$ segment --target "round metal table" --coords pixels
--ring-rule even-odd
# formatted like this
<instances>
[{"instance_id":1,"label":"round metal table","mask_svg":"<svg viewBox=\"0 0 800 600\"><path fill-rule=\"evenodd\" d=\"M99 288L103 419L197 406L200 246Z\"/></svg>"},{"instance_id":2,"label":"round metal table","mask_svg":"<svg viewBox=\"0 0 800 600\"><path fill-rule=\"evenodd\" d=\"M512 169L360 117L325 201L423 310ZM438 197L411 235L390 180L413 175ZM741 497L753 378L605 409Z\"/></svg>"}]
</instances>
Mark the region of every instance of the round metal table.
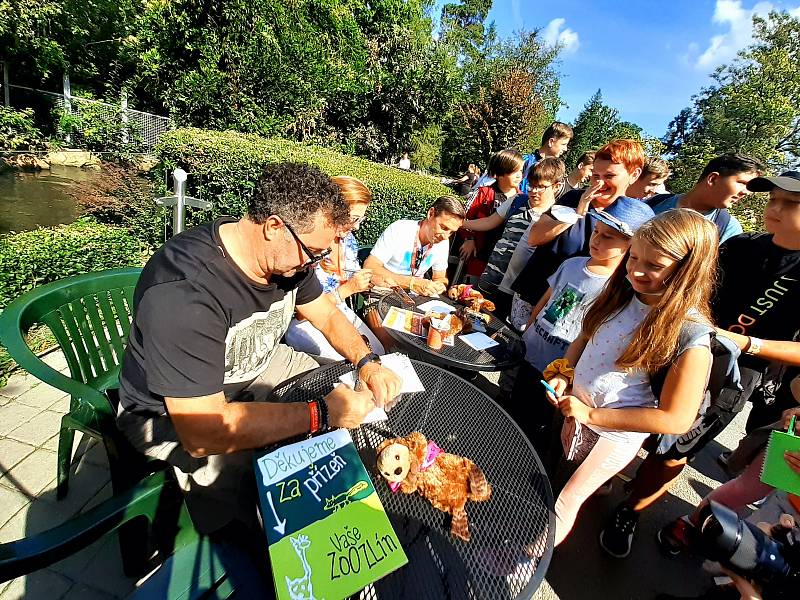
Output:
<instances>
[{"instance_id":1,"label":"round metal table","mask_svg":"<svg viewBox=\"0 0 800 600\"><path fill-rule=\"evenodd\" d=\"M489 315L490 319L486 327L486 333L500 344L485 350L475 350L457 336L453 346L444 345L440 350L433 350L428 347L426 339L386 327L388 334L403 347L412 351L411 356L447 367L452 367L469 371L501 371L515 366L523 360L524 352L519 335L494 315ZM378 300L377 310L382 321L391 307L406 309L412 309L412 307L404 305L400 297L389 292ZM416 306L426 303L433 298L421 296L412 296ZM447 298L442 297L433 299L456 307L459 305Z\"/></svg>"},{"instance_id":2,"label":"round metal table","mask_svg":"<svg viewBox=\"0 0 800 600\"><path fill-rule=\"evenodd\" d=\"M543 580L552 555L554 532L553 495L541 461L523 433L504 410L475 386L439 367L411 360L426 392L404 395L390 412L388 421L364 425L350 432L410 563L361 591L359 598L437 599L448 598L502 599L531 598ZM375 448L386 438L405 436L418 430L446 451L470 458L483 470L493 488L492 496L487 502L469 502L466 507L472 539L467 544L450 535L448 517L434 508L418 494L393 493L375 469ZM303 401L330 392L340 376L354 368L349 363L341 362L324 366L274 389L274 398L279 401Z\"/></svg>"}]
</instances>

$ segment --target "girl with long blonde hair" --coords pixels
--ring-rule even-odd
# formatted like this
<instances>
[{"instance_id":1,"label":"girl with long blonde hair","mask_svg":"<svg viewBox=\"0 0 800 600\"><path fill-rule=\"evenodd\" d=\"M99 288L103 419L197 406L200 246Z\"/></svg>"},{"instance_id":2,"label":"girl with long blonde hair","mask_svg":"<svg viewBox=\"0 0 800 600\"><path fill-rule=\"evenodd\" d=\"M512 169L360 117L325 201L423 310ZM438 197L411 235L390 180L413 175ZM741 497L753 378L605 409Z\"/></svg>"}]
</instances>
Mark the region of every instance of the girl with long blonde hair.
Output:
<instances>
[{"instance_id":1,"label":"girl with long blonde hair","mask_svg":"<svg viewBox=\"0 0 800 600\"><path fill-rule=\"evenodd\" d=\"M716 228L700 214L687 208L664 212L639 228L633 237L626 261L616 270L585 316L581 334L570 346L563 362L552 363L544 375L559 397L548 395L566 418L562 438L566 451L585 457L558 497L556 504L556 545L562 542L571 529L582 503L633 459L648 434L682 434L690 428L700 408L708 378L711 361L709 329L711 324L709 303L715 280L718 239ZM688 343L682 333L688 321L706 325ZM666 370L666 377L658 399L651 388L651 377Z\"/></svg>"}]
</instances>

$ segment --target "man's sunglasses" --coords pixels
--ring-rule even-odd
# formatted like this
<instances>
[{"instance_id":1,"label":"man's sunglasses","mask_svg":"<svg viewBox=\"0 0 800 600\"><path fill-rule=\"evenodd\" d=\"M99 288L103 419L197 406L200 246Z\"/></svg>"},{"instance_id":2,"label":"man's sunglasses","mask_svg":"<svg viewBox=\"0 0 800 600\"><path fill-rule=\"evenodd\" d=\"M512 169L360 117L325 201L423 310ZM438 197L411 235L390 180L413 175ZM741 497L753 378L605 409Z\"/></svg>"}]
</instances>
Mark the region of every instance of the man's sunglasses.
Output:
<instances>
[{"instance_id":1,"label":"man's sunglasses","mask_svg":"<svg viewBox=\"0 0 800 600\"><path fill-rule=\"evenodd\" d=\"M314 254L303 242L288 223L282 219L284 225L304 252L308 257L308 260L299 267L298 270L303 270L315 266L331 254L331 247L318 254Z\"/></svg>"}]
</instances>

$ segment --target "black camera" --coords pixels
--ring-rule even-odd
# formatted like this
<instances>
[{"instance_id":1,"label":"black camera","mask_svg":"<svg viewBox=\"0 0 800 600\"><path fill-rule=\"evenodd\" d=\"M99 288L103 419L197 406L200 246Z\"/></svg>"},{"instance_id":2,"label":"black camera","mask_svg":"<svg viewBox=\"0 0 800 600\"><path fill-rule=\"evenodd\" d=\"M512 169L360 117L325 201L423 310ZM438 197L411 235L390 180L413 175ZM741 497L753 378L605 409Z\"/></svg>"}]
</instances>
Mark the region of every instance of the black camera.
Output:
<instances>
[{"instance_id":1,"label":"black camera","mask_svg":"<svg viewBox=\"0 0 800 600\"><path fill-rule=\"evenodd\" d=\"M718 562L730 570L779 594L792 589L794 594L798 594L800 582L800 527L788 528L778 525L773 526L770 536L752 523L741 520L734 511L712 500L701 512L700 517L701 547L705 556Z\"/></svg>"}]
</instances>

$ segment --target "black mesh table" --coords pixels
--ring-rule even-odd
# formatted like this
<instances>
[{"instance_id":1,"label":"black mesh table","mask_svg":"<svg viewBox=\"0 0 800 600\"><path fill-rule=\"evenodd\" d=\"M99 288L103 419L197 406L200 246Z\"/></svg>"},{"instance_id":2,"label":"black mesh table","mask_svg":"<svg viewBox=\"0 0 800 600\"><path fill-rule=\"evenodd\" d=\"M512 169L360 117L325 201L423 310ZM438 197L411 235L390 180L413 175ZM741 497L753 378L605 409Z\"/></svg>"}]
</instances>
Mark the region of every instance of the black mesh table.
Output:
<instances>
[{"instance_id":1,"label":"black mesh table","mask_svg":"<svg viewBox=\"0 0 800 600\"><path fill-rule=\"evenodd\" d=\"M358 598L385 599L498 599L531 598L543 580L552 555L554 531L553 498L549 482L538 456L520 429L496 403L475 386L439 367L411 360L426 392L404 395L390 412L388 421L365 425L350 432L409 560L408 564L362 591ZM448 517L417 494L393 493L375 469L375 448L386 438L404 436L418 430L446 451L467 456L482 468L494 490L489 501L467 503L472 539L466 544L450 535ZM272 393L278 401L303 401L330 392L339 377L353 368L348 362L326 365L278 388Z\"/></svg>"},{"instance_id":2,"label":"black mesh table","mask_svg":"<svg viewBox=\"0 0 800 600\"><path fill-rule=\"evenodd\" d=\"M489 314L490 320L486 327L486 333L500 344L482 351L475 350L456 336L454 346L445 345L439 350L433 350L428 347L426 339L388 328L385 331L406 350L410 350L410 356L444 366L471 371L499 371L515 366L521 362L524 355L520 338L517 334L499 319ZM378 301L377 310L382 321L391 307L409 309L413 307L404 305L400 297L393 293L388 293ZM411 296L417 307L433 298L421 296ZM454 306L458 304L442 297L435 300Z\"/></svg>"}]
</instances>

